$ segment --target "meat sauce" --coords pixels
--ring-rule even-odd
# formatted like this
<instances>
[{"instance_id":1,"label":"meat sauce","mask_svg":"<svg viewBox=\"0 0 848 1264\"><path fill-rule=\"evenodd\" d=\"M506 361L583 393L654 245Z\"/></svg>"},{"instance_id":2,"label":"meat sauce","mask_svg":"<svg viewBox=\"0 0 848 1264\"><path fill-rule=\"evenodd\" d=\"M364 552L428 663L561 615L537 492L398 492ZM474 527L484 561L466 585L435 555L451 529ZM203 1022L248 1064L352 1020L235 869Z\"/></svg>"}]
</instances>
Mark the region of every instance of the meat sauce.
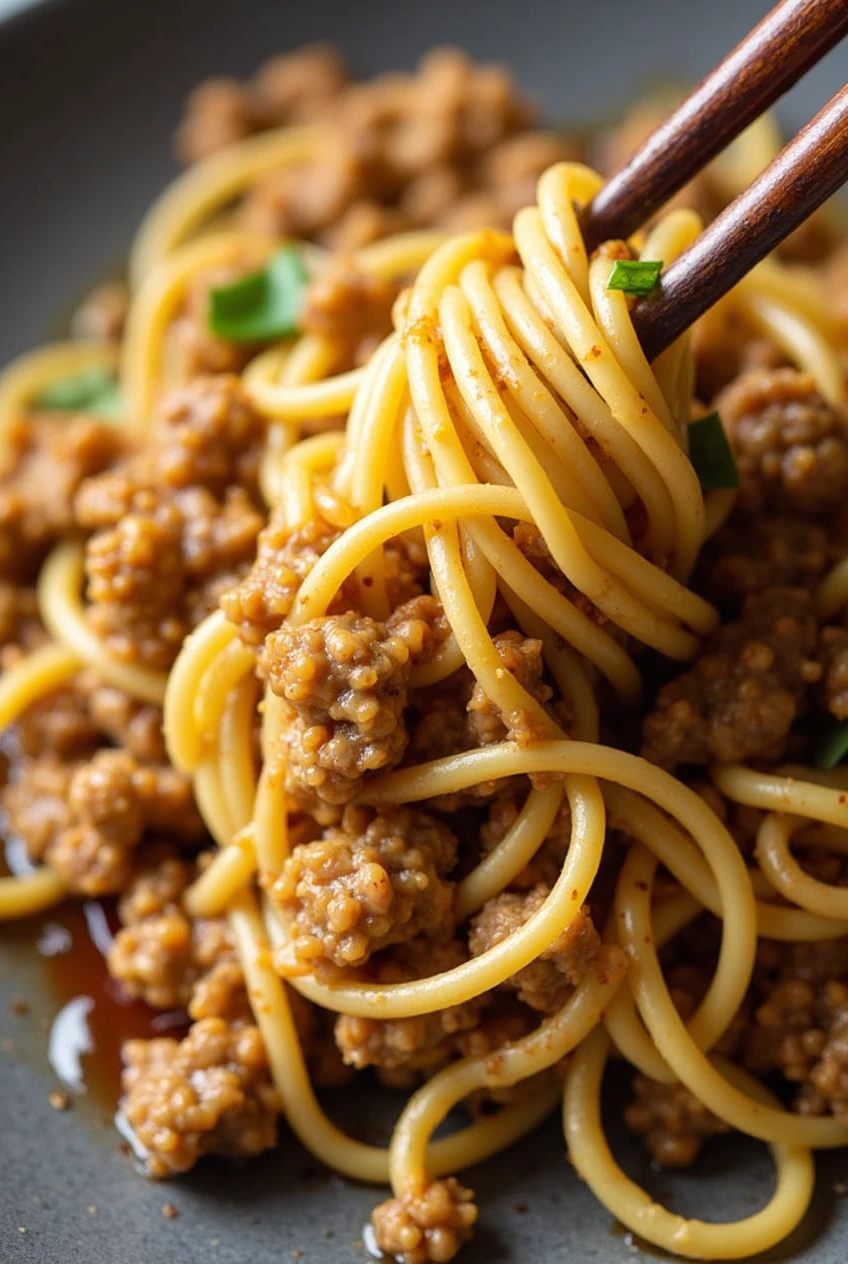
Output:
<instances>
[{"instance_id":1,"label":"meat sauce","mask_svg":"<svg viewBox=\"0 0 848 1264\"><path fill-rule=\"evenodd\" d=\"M60 1088L74 1098L86 1095L98 1113L113 1115L120 1094L121 1046L128 1039L166 1034L182 1035L188 1023L184 1012L158 1013L143 1003L128 998L107 971L105 956L117 922L112 902L66 902L57 909L4 927L4 943L10 955L18 959L27 953L39 998L47 997L47 1004L38 1008L49 1028L39 1033L37 1066L47 1062ZM16 995L12 1002L13 1013L26 1005L28 1009L17 1016L25 1021L29 1014L28 1003ZM14 1026L4 1023L4 1028L14 1032Z\"/></svg>"}]
</instances>

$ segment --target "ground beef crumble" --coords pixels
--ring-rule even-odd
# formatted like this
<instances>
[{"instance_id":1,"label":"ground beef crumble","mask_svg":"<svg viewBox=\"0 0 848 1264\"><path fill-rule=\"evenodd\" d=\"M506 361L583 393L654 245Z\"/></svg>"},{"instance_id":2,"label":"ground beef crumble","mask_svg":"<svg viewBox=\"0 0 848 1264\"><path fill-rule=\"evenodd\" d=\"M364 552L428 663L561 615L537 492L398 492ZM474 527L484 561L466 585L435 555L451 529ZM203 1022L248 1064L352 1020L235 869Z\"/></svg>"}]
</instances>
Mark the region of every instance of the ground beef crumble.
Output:
<instances>
[{"instance_id":1,"label":"ground beef crumble","mask_svg":"<svg viewBox=\"0 0 848 1264\"><path fill-rule=\"evenodd\" d=\"M632 1082L632 1098L625 1111L624 1120L627 1127L642 1139L654 1161L664 1167L681 1168L694 1163L708 1137L729 1133L732 1128L712 1112L681 1083L663 1084L637 1073ZM688 1023L707 991L712 971L691 963L690 944L684 931L684 944L672 947L672 960L667 963L666 976L671 997L678 1011ZM742 1008L715 1046L715 1052L738 1059L748 1035L750 1016L746 1007ZM712 947L714 925L710 922L707 928L699 924L691 928L691 936L697 936L696 960L707 946ZM680 949L680 961L674 962L675 949Z\"/></svg>"},{"instance_id":2,"label":"ground beef crumble","mask_svg":"<svg viewBox=\"0 0 848 1264\"><path fill-rule=\"evenodd\" d=\"M85 416L63 416L60 420L30 417L11 427L7 439L8 449L0 476L0 578L19 582L33 578L39 565L53 545L72 531L75 525L73 506L75 493L84 479L108 467L122 451L123 441L117 428Z\"/></svg>"},{"instance_id":3,"label":"ground beef crumble","mask_svg":"<svg viewBox=\"0 0 848 1264\"><path fill-rule=\"evenodd\" d=\"M56 690L35 702L21 714L6 736L6 752L14 758L36 759L47 753L63 761L74 761L90 757L102 742L100 731L90 712L86 696L79 686L78 678L67 687Z\"/></svg>"},{"instance_id":4,"label":"ground beef crumble","mask_svg":"<svg viewBox=\"0 0 848 1264\"><path fill-rule=\"evenodd\" d=\"M171 767L142 765L129 751L100 749L88 760L71 765L49 754L15 761L1 798L11 832L23 840L33 861L44 861L64 879L72 891L92 897L123 891L132 876L136 849L146 834L164 832L171 838L195 846L206 834L193 800L190 781Z\"/></svg>"},{"instance_id":5,"label":"ground beef crumble","mask_svg":"<svg viewBox=\"0 0 848 1264\"><path fill-rule=\"evenodd\" d=\"M794 1108L801 1113L815 1115L832 1114L842 1122L848 1122L848 981L830 980L817 985L805 980L791 977L779 983L756 1012L756 1023L760 1031L755 1051L771 1046L769 1065L776 1065L787 1080L800 1085ZM756 1060L753 1048L748 1055L750 1061Z\"/></svg>"},{"instance_id":6,"label":"ground beef crumble","mask_svg":"<svg viewBox=\"0 0 848 1264\"><path fill-rule=\"evenodd\" d=\"M848 718L848 628L840 626L822 627L819 638L819 658L822 668L822 676L819 688L820 701L827 710L840 721Z\"/></svg>"},{"instance_id":7,"label":"ground beef crumble","mask_svg":"<svg viewBox=\"0 0 848 1264\"><path fill-rule=\"evenodd\" d=\"M237 626L243 640L250 645L261 646L267 636L278 629L290 612L300 587L320 557L341 534L341 530L317 516L293 529L286 525L281 511L272 512L269 521L259 534L255 561L241 583L223 595L221 604L229 620Z\"/></svg>"},{"instance_id":8,"label":"ground beef crumble","mask_svg":"<svg viewBox=\"0 0 848 1264\"><path fill-rule=\"evenodd\" d=\"M36 863L42 860L51 844L68 824L67 794L73 767L54 755L46 753L35 759L14 761L8 782L3 788L2 799L6 831L25 843L29 858Z\"/></svg>"},{"instance_id":9,"label":"ground beef crumble","mask_svg":"<svg viewBox=\"0 0 848 1264\"><path fill-rule=\"evenodd\" d=\"M86 548L87 616L92 627L116 658L164 671L174 662L186 633L216 607L222 592L238 582L252 562L262 518L254 503L260 442L264 426L234 378L203 378L163 398L153 425L161 437L158 447L135 455L123 465L83 484L76 499L76 517L81 525L93 531Z\"/></svg>"},{"instance_id":10,"label":"ground beef crumble","mask_svg":"<svg viewBox=\"0 0 848 1264\"><path fill-rule=\"evenodd\" d=\"M715 1115L681 1083L662 1084L638 1073L633 1079L633 1099L626 1109L624 1117L626 1126L642 1139L653 1159L663 1167L689 1167L700 1153L705 1138L730 1132L731 1127Z\"/></svg>"},{"instance_id":11,"label":"ground beef crumble","mask_svg":"<svg viewBox=\"0 0 848 1264\"><path fill-rule=\"evenodd\" d=\"M528 743L542 736L537 723L525 710L504 718L467 668L462 668L437 686L410 694L407 722L411 738L404 762L422 763L478 747L507 740ZM544 663L541 641L526 637L512 628L495 634L493 641L505 667L534 698L546 707L554 694L543 677ZM462 805L490 798L498 791L517 793L518 789L487 781L458 794L443 797L437 804L440 810L451 811Z\"/></svg>"},{"instance_id":12,"label":"ground beef crumble","mask_svg":"<svg viewBox=\"0 0 848 1264\"><path fill-rule=\"evenodd\" d=\"M280 1098L270 1079L264 1047L258 1029L252 1025L230 1026L221 1018L209 1017L196 1022L182 1041L167 1038L128 1041L124 1046L123 1097L120 1110L144 1152L148 1175L161 1178L189 1170L204 1153L246 1158L276 1145L278 1117L281 1110Z\"/></svg>"},{"instance_id":13,"label":"ground beef crumble","mask_svg":"<svg viewBox=\"0 0 848 1264\"><path fill-rule=\"evenodd\" d=\"M104 685L94 670L85 669L76 675L67 687L56 690L33 704L22 713L6 736L6 753L13 757L34 759L47 753L69 762L90 758L105 741L127 750L143 764L166 765L167 759L162 731L162 708L135 700L116 687ZM21 650L16 646L6 648L17 657Z\"/></svg>"},{"instance_id":14,"label":"ground beef crumble","mask_svg":"<svg viewBox=\"0 0 848 1264\"><path fill-rule=\"evenodd\" d=\"M364 272L351 257L340 255L332 258L326 269L319 274L308 288L301 319L303 331L329 338L337 346L339 358L343 363L364 364L392 327L391 314L393 304L399 292L399 282Z\"/></svg>"},{"instance_id":15,"label":"ground beef crumble","mask_svg":"<svg viewBox=\"0 0 848 1264\"><path fill-rule=\"evenodd\" d=\"M565 798L548 834L533 857L510 883L509 890L526 891L540 884L552 887L560 873L572 834L571 814L567 798ZM497 847L515 823L527 797L528 789L519 783L500 790L493 799L489 807L486 821L481 825L479 833L482 855L486 855Z\"/></svg>"},{"instance_id":16,"label":"ground beef crumble","mask_svg":"<svg viewBox=\"0 0 848 1264\"><path fill-rule=\"evenodd\" d=\"M347 613L312 620L299 626L285 624L266 639L264 661L271 690L286 703L287 723L283 733L281 755L288 790L295 795L302 790L332 804L349 802L358 792L366 775L398 764L408 741L403 716L412 661L409 638L366 616Z\"/></svg>"},{"instance_id":17,"label":"ground beef crumble","mask_svg":"<svg viewBox=\"0 0 848 1264\"><path fill-rule=\"evenodd\" d=\"M231 936L224 918L188 918L180 903L181 895L194 875L195 866L172 854L147 866L136 875L119 904L120 929L114 939L108 960L109 971L128 994L144 1000L153 1007L167 1010L188 1009L194 1017L248 1017L247 998L241 971L237 964Z\"/></svg>"},{"instance_id":18,"label":"ground beef crumble","mask_svg":"<svg viewBox=\"0 0 848 1264\"><path fill-rule=\"evenodd\" d=\"M23 654L46 642L46 635L38 616L37 601L34 587L7 580L0 579L0 668L7 669Z\"/></svg>"},{"instance_id":19,"label":"ground beef crumble","mask_svg":"<svg viewBox=\"0 0 848 1264\"><path fill-rule=\"evenodd\" d=\"M695 664L660 690L652 712L646 717L643 730L643 755L669 769L683 763L734 762L750 759L780 759L790 729L802 707L808 687L818 680L822 670L814 658L817 637L812 598L808 590L770 588L747 597L739 621L723 625L704 647Z\"/></svg>"},{"instance_id":20,"label":"ground beef crumble","mask_svg":"<svg viewBox=\"0 0 848 1264\"><path fill-rule=\"evenodd\" d=\"M255 131L287 123L322 122L331 124L335 140L315 160L270 171L249 190L238 214L249 229L271 235L315 238L339 250L352 250L391 232L435 224L457 231L478 227L507 227L516 210L533 201L536 180L551 163L578 156L579 147L559 135L530 131L534 114L502 67L476 65L456 49L437 49L425 56L413 74L392 74L352 85L335 52L318 46L269 62L248 85L229 80L212 80L193 93L179 135L180 154L191 162Z\"/></svg>"},{"instance_id":21,"label":"ground beef crumble","mask_svg":"<svg viewBox=\"0 0 848 1264\"><path fill-rule=\"evenodd\" d=\"M432 1180L421 1192L390 1199L378 1206L372 1216L378 1246L389 1255L407 1264L447 1264L469 1238L477 1217L477 1209L473 1201L473 1193L459 1184L454 1177L443 1180Z\"/></svg>"},{"instance_id":22,"label":"ground beef crumble","mask_svg":"<svg viewBox=\"0 0 848 1264\"><path fill-rule=\"evenodd\" d=\"M133 699L116 687L103 684L94 673L83 673L80 682L86 694L88 710L92 722L103 735L116 746L125 748L139 760L149 764L166 764L167 757L162 729L162 711L160 707Z\"/></svg>"},{"instance_id":23,"label":"ground beef crumble","mask_svg":"<svg viewBox=\"0 0 848 1264\"><path fill-rule=\"evenodd\" d=\"M765 509L788 510L822 516L836 508L848 496L848 422L843 414L818 395L811 377L792 368L751 372L735 380L715 401L736 456L741 482L739 497L740 507L753 515Z\"/></svg>"},{"instance_id":24,"label":"ground beef crumble","mask_svg":"<svg viewBox=\"0 0 848 1264\"><path fill-rule=\"evenodd\" d=\"M347 807L338 826L328 828L319 840L295 847L271 893L280 910L293 918L292 949L294 964L309 968L328 962L340 967L362 966L373 952L392 944L408 941L420 934L435 939L449 939L453 932L453 884L446 879L456 859L456 839L447 827L424 811L407 808L388 808L377 814L367 808Z\"/></svg>"},{"instance_id":25,"label":"ground beef crumble","mask_svg":"<svg viewBox=\"0 0 848 1264\"><path fill-rule=\"evenodd\" d=\"M473 746L486 745L507 739L526 745L548 734L528 712L521 710L504 717L484 692L479 682L475 682L467 706L469 730ZM506 631L494 637L494 644L505 668L531 696L544 705L552 698L553 691L543 680L544 661L541 641L525 637L517 631Z\"/></svg>"},{"instance_id":26,"label":"ground beef crumble","mask_svg":"<svg viewBox=\"0 0 848 1264\"><path fill-rule=\"evenodd\" d=\"M248 645L261 647L269 635L279 629L289 614L302 584L320 558L343 532L318 515L294 528L286 524L282 511L272 511L267 524L259 534L255 561L241 583L222 596L221 604L229 620L237 626L241 637ZM426 551L413 542L401 538L387 542L384 550L387 593L397 621L404 617L398 609L422 594L427 574ZM350 577L330 604L326 613L335 614L357 608L358 591L355 579ZM419 609L416 613L417 618L436 618Z\"/></svg>"},{"instance_id":27,"label":"ground beef crumble","mask_svg":"<svg viewBox=\"0 0 848 1264\"><path fill-rule=\"evenodd\" d=\"M130 511L120 517L113 528L96 532L85 549L89 624L115 658L158 669L167 669L175 659L188 629L185 617L181 616L185 577L182 556L183 518L173 500L160 498L151 490L136 493Z\"/></svg>"},{"instance_id":28,"label":"ground beef crumble","mask_svg":"<svg viewBox=\"0 0 848 1264\"><path fill-rule=\"evenodd\" d=\"M848 941L842 939L817 943L761 941L750 995L715 1049L762 1077L777 1072L794 1088L793 1108L801 1114L830 1115L848 1123ZM634 1098L624 1114L627 1127L642 1137L653 1158L663 1166L684 1167L695 1161L706 1139L731 1130L680 1084L664 1085L637 1074L633 1083ZM672 950L681 955L678 964L669 963L666 973L672 998L684 1019L689 1020L706 991L712 970L691 964L691 946L688 941ZM700 953L713 941L715 926L711 921L697 932Z\"/></svg>"},{"instance_id":29,"label":"ground beef crumble","mask_svg":"<svg viewBox=\"0 0 848 1264\"><path fill-rule=\"evenodd\" d=\"M709 599L720 602L738 602L751 594L770 587L803 587L812 590L823 577L830 560L830 544L827 526L801 515L781 514L759 515L753 518L735 513L705 547L699 560L697 588Z\"/></svg>"},{"instance_id":30,"label":"ground beef crumble","mask_svg":"<svg viewBox=\"0 0 848 1264\"><path fill-rule=\"evenodd\" d=\"M432 1013L390 1020L362 1016L340 1015L335 1022L335 1039L345 1063L360 1069L371 1065L378 1069L381 1081L395 1088L410 1088L424 1075L430 1075L457 1053L459 1038L479 1025L486 998L480 997ZM369 979L378 984L394 983L445 972L461 964L468 956L466 946L459 938L442 943L419 938L394 950L383 951L372 959Z\"/></svg>"},{"instance_id":31,"label":"ground beef crumble","mask_svg":"<svg viewBox=\"0 0 848 1264\"><path fill-rule=\"evenodd\" d=\"M534 1010L544 1013L554 1013L567 999L573 989L585 976L597 956L600 946L600 940L588 911L580 908L568 928L532 962L506 981L504 985L515 989L520 1000ZM525 893L504 892L490 899L471 921L468 943L471 954L477 956L514 934L542 905L550 893L550 887L540 884Z\"/></svg>"},{"instance_id":32,"label":"ground beef crumble","mask_svg":"<svg viewBox=\"0 0 848 1264\"><path fill-rule=\"evenodd\" d=\"M848 941L844 939L811 944L761 942L754 985L761 998L755 1009L744 1053L745 1063L759 1075L777 1068L798 1089L793 1108L803 1114L818 1115L831 1114L841 1122L848 1123Z\"/></svg>"},{"instance_id":33,"label":"ground beef crumble","mask_svg":"<svg viewBox=\"0 0 848 1264\"><path fill-rule=\"evenodd\" d=\"M253 406L237 378L225 375L195 379L189 386L169 392L160 403L155 420L158 470L165 485L177 488L200 486L219 497L230 487L238 485L252 496L258 495L258 468L267 421Z\"/></svg>"}]
</instances>

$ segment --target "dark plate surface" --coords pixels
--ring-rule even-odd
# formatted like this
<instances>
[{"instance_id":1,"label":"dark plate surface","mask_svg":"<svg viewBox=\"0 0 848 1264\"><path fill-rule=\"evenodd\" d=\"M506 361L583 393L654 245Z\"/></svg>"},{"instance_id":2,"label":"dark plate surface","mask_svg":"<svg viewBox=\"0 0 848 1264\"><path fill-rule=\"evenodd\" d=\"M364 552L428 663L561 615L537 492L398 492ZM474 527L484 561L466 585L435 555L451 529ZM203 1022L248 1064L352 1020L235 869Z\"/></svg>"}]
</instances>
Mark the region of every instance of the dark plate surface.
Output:
<instances>
[{"instance_id":1,"label":"dark plate surface","mask_svg":"<svg viewBox=\"0 0 848 1264\"><path fill-rule=\"evenodd\" d=\"M765 0L714 0L700 4L661 0L424 0L308 0L41 0L0 26L0 361L60 331L63 316L90 283L118 267L141 213L174 171L169 143L181 101L191 84L212 73L246 73L267 55L315 38L335 39L364 73L409 64L429 45L457 41L478 57L508 60L554 119L582 124L614 114L634 93L660 78L688 79L703 72L769 7ZM361 1235L376 1193L322 1172L296 1144L286 1138L278 1151L240 1169L212 1162L178 1184L153 1186L136 1175L112 1128L106 1094L77 1096L68 1112L50 1109L47 1093L59 1086L47 1062L48 1033L61 999L29 944L38 928L0 931L0 1263L77 1264L288 1264L347 1264L369 1258ZM567 1166L558 1122L468 1177L481 1203L481 1231L462 1258L469 1264L620 1264L638 1258L638 1246L616 1228ZM730 1141L716 1144L695 1172L672 1178L649 1170L632 1146L621 1144L630 1169L675 1210L708 1218L750 1215L768 1194L772 1175L765 1147ZM833 1154L823 1161L815 1207L793 1242L766 1258L809 1264L845 1264L848 1254L848 1157ZM845 79L846 51L831 56L788 100L783 116L797 126ZM375 1118L372 1103L364 1099L339 1103L352 1121ZM170 1220L161 1213L166 1201L180 1213ZM13 1001L26 999L28 1012L14 1013Z\"/></svg>"}]
</instances>

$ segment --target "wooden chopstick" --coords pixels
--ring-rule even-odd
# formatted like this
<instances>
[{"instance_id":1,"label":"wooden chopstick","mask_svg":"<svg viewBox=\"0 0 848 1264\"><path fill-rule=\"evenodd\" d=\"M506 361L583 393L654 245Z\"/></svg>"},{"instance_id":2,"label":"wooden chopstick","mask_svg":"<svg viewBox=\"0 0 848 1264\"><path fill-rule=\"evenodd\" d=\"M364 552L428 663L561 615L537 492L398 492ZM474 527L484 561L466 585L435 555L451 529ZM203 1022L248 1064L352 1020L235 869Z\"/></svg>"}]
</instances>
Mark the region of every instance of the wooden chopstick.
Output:
<instances>
[{"instance_id":1,"label":"wooden chopstick","mask_svg":"<svg viewBox=\"0 0 848 1264\"><path fill-rule=\"evenodd\" d=\"M606 239L625 238L644 223L717 154L807 72L830 49L848 32L848 0L782 0L687 98L651 136L618 174L612 177L581 216L581 229L590 251Z\"/></svg>"},{"instance_id":2,"label":"wooden chopstick","mask_svg":"<svg viewBox=\"0 0 848 1264\"><path fill-rule=\"evenodd\" d=\"M662 274L656 295L638 302L633 309L634 327L648 359L653 359L720 298L848 180L848 88L847 84L776 157L772 163L706 228L689 249Z\"/></svg>"}]
</instances>

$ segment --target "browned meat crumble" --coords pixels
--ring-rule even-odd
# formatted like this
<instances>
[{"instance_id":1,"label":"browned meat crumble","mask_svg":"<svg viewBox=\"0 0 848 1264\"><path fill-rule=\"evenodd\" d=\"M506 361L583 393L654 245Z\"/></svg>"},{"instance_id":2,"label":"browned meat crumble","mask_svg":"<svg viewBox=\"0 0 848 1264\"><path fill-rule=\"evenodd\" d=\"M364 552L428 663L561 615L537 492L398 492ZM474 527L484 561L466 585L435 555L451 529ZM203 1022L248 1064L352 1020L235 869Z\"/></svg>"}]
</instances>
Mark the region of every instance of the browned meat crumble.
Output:
<instances>
[{"instance_id":1,"label":"browned meat crumble","mask_svg":"<svg viewBox=\"0 0 848 1264\"><path fill-rule=\"evenodd\" d=\"M91 686L87 693L88 710L93 724L114 745L125 748L139 760L152 764L166 764L167 758L162 731L162 708L130 698L118 688L105 685L90 676L86 680Z\"/></svg>"},{"instance_id":2,"label":"browned meat crumble","mask_svg":"<svg viewBox=\"0 0 848 1264\"><path fill-rule=\"evenodd\" d=\"M820 397L810 376L789 368L745 374L718 396L716 404L736 455L741 480L740 507L753 514L767 509L787 510L822 516L843 503L848 492L848 421L842 413Z\"/></svg>"},{"instance_id":3,"label":"browned meat crumble","mask_svg":"<svg viewBox=\"0 0 848 1264\"><path fill-rule=\"evenodd\" d=\"M336 138L322 157L270 172L249 190L241 208L242 223L253 230L274 235L316 238L338 250L352 250L388 233L438 224L455 231L486 226L507 227L516 210L532 201L538 176L553 162L577 156L574 143L555 134L530 131L534 113L517 92L508 73L499 66L477 66L456 49L440 49L425 56L414 73L388 75L366 83L351 84L336 54L320 46L268 63L248 85L218 79L202 86L191 98L179 138L181 156L192 162L253 132L288 123L329 123Z\"/></svg>"},{"instance_id":4,"label":"browned meat crumble","mask_svg":"<svg viewBox=\"0 0 848 1264\"><path fill-rule=\"evenodd\" d=\"M791 943L761 942L751 995L715 1050L739 1060L758 1076L778 1071L795 1089L794 1109L802 1113L848 1119L848 941L843 939L818 943ZM625 1114L626 1125L643 1138L654 1159L663 1166L684 1167L695 1161L706 1139L731 1130L680 1084L662 1085L639 1074L634 1079L634 1097ZM681 963L670 967L667 975L673 999L682 1015L689 1019L706 990L709 974L685 963L685 951L681 951Z\"/></svg>"},{"instance_id":5,"label":"browned meat crumble","mask_svg":"<svg viewBox=\"0 0 848 1264\"><path fill-rule=\"evenodd\" d=\"M479 1028L484 998L475 999L428 1014L393 1020L340 1014L335 1023L335 1039L346 1063L359 1069L372 1065L378 1069L381 1080L395 1087L408 1087L424 1075L431 1074L460 1050L462 1036ZM468 955L464 942L456 938L444 944L419 938L372 959L374 981L382 984L397 982L447 971L462 963Z\"/></svg>"},{"instance_id":6,"label":"browned meat crumble","mask_svg":"<svg viewBox=\"0 0 848 1264\"><path fill-rule=\"evenodd\" d=\"M319 559L343 533L318 515L292 529L286 524L281 513L272 511L267 524L259 534L255 561L242 582L222 597L221 604L229 620L237 626L243 640L250 646L262 646L268 636L279 629L290 613L301 586ZM412 541L400 539L387 543L384 552L387 592L394 611L393 620L399 626L409 618L428 620L440 627L445 623L440 607L424 606L413 607L410 603L422 594L427 572L426 552ZM331 603L327 613L348 612L357 606L358 589L352 577ZM398 608L405 605L404 615Z\"/></svg>"},{"instance_id":7,"label":"browned meat crumble","mask_svg":"<svg viewBox=\"0 0 848 1264\"><path fill-rule=\"evenodd\" d=\"M663 1084L642 1075L636 1075L633 1082L634 1099L628 1106L624 1116L627 1127L642 1139L654 1160L664 1167L688 1167L695 1161L706 1138L731 1132L730 1126L716 1116L681 1083Z\"/></svg>"},{"instance_id":8,"label":"browned meat crumble","mask_svg":"<svg viewBox=\"0 0 848 1264\"><path fill-rule=\"evenodd\" d=\"M266 429L266 419L253 407L236 377L223 375L198 379L189 386L169 392L161 402L155 421L157 428L157 467L163 484L176 488L202 487L218 497L223 496L229 487L240 486L253 497L257 493L259 460Z\"/></svg>"},{"instance_id":9,"label":"browned meat crumble","mask_svg":"<svg viewBox=\"0 0 848 1264\"><path fill-rule=\"evenodd\" d=\"M440 684L420 693L412 691L409 698L410 713L407 718L411 739L404 759L410 763L426 762L489 744L510 740L526 744L549 735L525 709L504 718L467 668L462 668ZM534 698L545 707L554 693L543 677L544 666L541 642L511 629L495 634L493 641L505 667ZM499 784L493 781L481 783L457 794L442 797L434 806L446 811L491 798L499 791L505 794L521 794L520 783Z\"/></svg>"},{"instance_id":10,"label":"browned meat crumble","mask_svg":"<svg viewBox=\"0 0 848 1264\"><path fill-rule=\"evenodd\" d=\"M702 589L709 598L718 601L739 600L770 587L803 587L812 590L823 577L830 560L830 544L827 527L800 515L770 514L752 518L735 514L705 547L699 565Z\"/></svg>"},{"instance_id":11,"label":"browned meat crumble","mask_svg":"<svg viewBox=\"0 0 848 1264\"><path fill-rule=\"evenodd\" d=\"M283 735L282 759L288 789L295 794L301 789L331 803L348 803L360 790L365 775L393 766L400 760L408 739L402 720L411 663L410 645L401 637L371 618L348 613L315 620L301 626L284 625L266 640L265 659L271 689L287 704L288 722Z\"/></svg>"},{"instance_id":12,"label":"browned meat crumble","mask_svg":"<svg viewBox=\"0 0 848 1264\"><path fill-rule=\"evenodd\" d=\"M157 447L133 456L123 465L83 484L75 502L78 523L94 532L85 551L89 622L115 657L163 671L172 665L187 632L216 607L222 592L232 586L251 564L262 519L254 505L259 451L264 425L235 378L202 378L162 399L155 423L161 440Z\"/></svg>"},{"instance_id":13,"label":"browned meat crumble","mask_svg":"<svg viewBox=\"0 0 848 1264\"><path fill-rule=\"evenodd\" d=\"M692 667L660 690L653 710L644 723L643 752L647 758L671 769L682 763L733 762L749 759L779 759L784 751L787 735L802 706L807 688L819 679L822 668L815 662L816 628L811 595L804 589L765 589L746 598L740 621L721 626Z\"/></svg>"},{"instance_id":14,"label":"browned meat crumble","mask_svg":"<svg viewBox=\"0 0 848 1264\"><path fill-rule=\"evenodd\" d=\"M455 863L456 839L443 823L421 810L403 808L387 809L377 815L370 809L348 807L338 827L329 827L319 840L295 848L272 892L279 909L293 916L292 949L296 963L312 968L324 961L343 967L362 965L375 950L424 934L437 940L450 938L453 930L453 884L445 879Z\"/></svg>"},{"instance_id":15,"label":"browned meat crumble","mask_svg":"<svg viewBox=\"0 0 848 1264\"><path fill-rule=\"evenodd\" d=\"M242 973L237 963L230 933L223 918L189 918L180 904L182 893L193 876L193 866L173 855L139 872L118 904L122 928L115 937L108 959L109 971L129 995L143 999L153 1007L167 1010L188 1009L194 1017L249 1017L249 1011Z\"/></svg>"},{"instance_id":16,"label":"browned meat crumble","mask_svg":"<svg viewBox=\"0 0 848 1264\"><path fill-rule=\"evenodd\" d=\"M89 760L70 765L49 754L13 763L9 782L3 791L3 804L12 833L22 838L33 861L45 861L63 877L70 889L90 897L122 892L133 873L135 851L146 833L167 831L169 837L194 845L206 834L194 803L190 781L171 767L143 765L129 751L101 749Z\"/></svg>"},{"instance_id":17,"label":"browned meat crumble","mask_svg":"<svg viewBox=\"0 0 848 1264\"><path fill-rule=\"evenodd\" d=\"M326 270L317 277L309 287L301 319L304 331L330 338L338 348L339 358L345 363L364 364L382 340L392 330L391 313L400 288L397 282L366 273L350 258L343 255L334 257Z\"/></svg>"},{"instance_id":18,"label":"browned meat crumble","mask_svg":"<svg viewBox=\"0 0 848 1264\"><path fill-rule=\"evenodd\" d=\"M300 586L321 556L341 534L341 530L317 517L293 530L285 526L282 514L272 513L267 524L259 533L255 561L241 583L223 595L222 606L229 620L237 626L243 639L249 644L260 646L269 634L279 629L290 612Z\"/></svg>"},{"instance_id":19,"label":"browned meat crumble","mask_svg":"<svg viewBox=\"0 0 848 1264\"><path fill-rule=\"evenodd\" d=\"M91 714L78 676L68 687L59 689L29 707L20 717L8 735L7 753L36 760L48 752L64 761L73 761L90 757L101 743L99 729ZM14 646L14 658L19 657L19 648ZM12 666L9 653L5 666Z\"/></svg>"},{"instance_id":20,"label":"browned meat crumble","mask_svg":"<svg viewBox=\"0 0 848 1264\"><path fill-rule=\"evenodd\" d=\"M469 1238L477 1217L477 1209L473 1202L473 1193L451 1177L444 1180L433 1180L421 1192L390 1199L376 1208L372 1215L377 1243L383 1251L407 1264L446 1264Z\"/></svg>"},{"instance_id":21,"label":"browned meat crumble","mask_svg":"<svg viewBox=\"0 0 848 1264\"><path fill-rule=\"evenodd\" d=\"M759 956L759 977L755 977L755 989L759 991L760 1002L755 1009L745 1051L746 1063L759 1074L777 1068L797 1089L794 1106L800 1113L812 1115L831 1114L844 1123L848 1120L848 941L844 939L810 944L779 944L763 941Z\"/></svg>"},{"instance_id":22,"label":"browned meat crumble","mask_svg":"<svg viewBox=\"0 0 848 1264\"><path fill-rule=\"evenodd\" d=\"M848 628L835 626L823 628L820 633L819 646L819 657L822 669L822 675L819 690L823 705L839 720L848 719Z\"/></svg>"},{"instance_id":23,"label":"browned meat crumble","mask_svg":"<svg viewBox=\"0 0 848 1264\"><path fill-rule=\"evenodd\" d=\"M279 1097L269 1078L264 1047L258 1029L252 1025L230 1026L221 1018L209 1017L195 1023L182 1041L167 1038L128 1041L124 1047L124 1059L122 1113L146 1155L146 1169L152 1177L163 1177L189 1170L203 1153L242 1157L260 1153L276 1144L278 1118L281 1108Z\"/></svg>"},{"instance_id":24,"label":"browned meat crumble","mask_svg":"<svg viewBox=\"0 0 848 1264\"><path fill-rule=\"evenodd\" d=\"M114 461L122 449L123 441L117 428L84 416L40 420L24 419L8 435L8 449L0 476L0 576L17 583L31 578L51 547L75 527L73 507L75 493L84 479L101 471Z\"/></svg>"},{"instance_id":25,"label":"browned meat crumble","mask_svg":"<svg viewBox=\"0 0 848 1264\"><path fill-rule=\"evenodd\" d=\"M504 716L485 694L479 683L475 682L467 706L469 730L473 745L487 745L506 739L526 745L549 734L525 710ZM524 637L517 631L507 631L494 637L494 644L505 668L531 696L543 704L549 701L553 692L542 677L544 667L541 641Z\"/></svg>"},{"instance_id":26,"label":"browned meat crumble","mask_svg":"<svg viewBox=\"0 0 848 1264\"><path fill-rule=\"evenodd\" d=\"M536 959L506 981L505 985L516 989L519 999L534 1010L551 1013L559 1009L593 964L600 947L600 940L587 910L579 909L569 927ZM472 920L469 935L469 948L473 956L479 955L514 934L542 906L551 889L541 884L524 893L504 892L490 900Z\"/></svg>"}]
</instances>

